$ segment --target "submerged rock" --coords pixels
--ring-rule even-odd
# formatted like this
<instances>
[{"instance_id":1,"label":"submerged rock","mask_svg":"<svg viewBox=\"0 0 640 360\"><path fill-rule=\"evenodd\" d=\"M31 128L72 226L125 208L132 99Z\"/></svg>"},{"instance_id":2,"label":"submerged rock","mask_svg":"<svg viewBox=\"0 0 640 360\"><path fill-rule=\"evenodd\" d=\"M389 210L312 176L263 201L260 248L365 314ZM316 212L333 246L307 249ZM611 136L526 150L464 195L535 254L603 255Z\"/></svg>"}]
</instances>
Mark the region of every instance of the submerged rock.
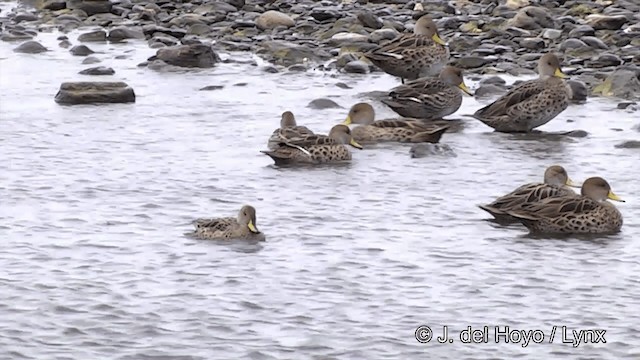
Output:
<instances>
[{"instance_id":1,"label":"submerged rock","mask_svg":"<svg viewBox=\"0 0 640 360\"><path fill-rule=\"evenodd\" d=\"M202 44L193 44L191 45L181 45L163 48L159 49L155 55L148 59L149 61L160 60L168 64L176 66L192 68L208 68L213 67L216 63L220 62L220 58L213 50L210 46Z\"/></svg>"},{"instance_id":2,"label":"submerged rock","mask_svg":"<svg viewBox=\"0 0 640 360\"><path fill-rule=\"evenodd\" d=\"M457 155L449 145L440 143L420 143L412 146L409 151L411 158L420 158L433 156L457 157Z\"/></svg>"},{"instance_id":3,"label":"submerged rock","mask_svg":"<svg viewBox=\"0 0 640 360\"><path fill-rule=\"evenodd\" d=\"M48 49L36 41L26 41L14 49L14 52L20 53L35 54L36 54L48 51Z\"/></svg>"},{"instance_id":4,"label":"submerged rock","mask_svg":"<svg viewBox=\"0 0 640 360\"><path fill-rule=\"evenodd\" d=\"M132 88L123 82L66 82L61 84L60 89L55 97L55 101L60 104L71 105L105 103L130 103L135 102L135 94Z\"/></svg>"},{"instance_id":5,"label":"submerged rock","mask_svg":"<svg viewBox=\"0 0 640 360\"><path fill-rule=\"evenodd\" d=\"M115 70L109 67L99 66L98 67L94 67L86 69L83 70L79 72L79 74L84 75L111 75L115 74Z\"/></svg>"}]
</instances>

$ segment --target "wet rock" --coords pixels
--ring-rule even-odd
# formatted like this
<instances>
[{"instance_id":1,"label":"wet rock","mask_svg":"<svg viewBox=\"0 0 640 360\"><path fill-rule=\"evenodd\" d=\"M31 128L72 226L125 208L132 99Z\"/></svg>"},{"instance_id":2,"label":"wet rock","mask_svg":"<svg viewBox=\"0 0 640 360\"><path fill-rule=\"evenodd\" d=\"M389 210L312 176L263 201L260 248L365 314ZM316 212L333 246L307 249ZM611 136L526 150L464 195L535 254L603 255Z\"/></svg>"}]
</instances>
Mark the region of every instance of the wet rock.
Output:
<instances>
[{"instance_id":1,"label":"wet rock","mask_svg":"<svg viewBox=\"0 0 640 360\"><path fill-rule=\"evenodd\" d=\"M636 102L620 102L622 103L618 103L617 108L623 110L628 108L634 105L638 105L637 104Z\"/></svg>"},{"instance_id":2,"label":"wet rock","mask_svg":"<svg viewBox=\"0 0 640 360\"><path fill-rule=\"evenodd\" d=\"M84 12L89 16L97 14L106 13L110 13L112 9L112 3L108 0L67 0L66 3L67 8L75 10L80 10Z\"/></svg>"},{"instance_id":3,"label":"wet rock","mask_svg":"<svg viewBox=\"0 0 640 360\"><path fill-rule=\"evenodd\" d=\"M570 79L572 80L567 80L567 86L569 86L571 90L571 94L570 99L574 102L580 103L586 101L588 94L588 89L585 83L581 81Z\"/></svg>"},{"instance_id":4,"label":"wet rock","mask_svg":"<svg viewBox=\"0 0 640 360\"><path fill-rule=\"evenodd\" d=\"M84 75L93 75L98 76L107 75L111 75L115 74L115 70L109 67L100 66L98 67L94 67L86 69L83 70L79 72L79 74Z\"/></svg>"},{"instance_id":5,"label":"wet rock","mask_svg":"<svg viewBox=\"0 0 640 360\"><path fill-rule=\"evenodd\" d=\"M559 48L562 52L563 51L578 49L585 49L590 47L584 42L578 39L573 38L569 38L563 42L562 43Z\"/></svg>"},{"instance_id":6,"label":"wet rock","mask_svg":"<svg viewBox=\"0 0 640 360\"><path fill-rule=\"evenodd\" d=\"M341 12L336 8L326 7L314 7L309 15L316 20L322 22L329 20L333 20L341 18L343 16Z\"/></svg>"},{"instance_id":7,"label":"wet rock","mask_svg":"<svg viewBox=\"0 0 640 360\"><path fill-rule=\"evenodd\" d=\"M64 49L71 47L72 45L70 41L68 40L64 40L60 42L59 45L62 48L66 48Z\"/></svg>"},{"instance_id":8,"label":"wet rock","mask_svg":"<svg viewBox=\"0 0 640 360\"><path fill-rule=\"evenodd\" d=\"M545 29L542 34L542 37L546 39L555 40L559 39L562 35L562 31L557 29Z\"/></svg>"},{"instance_id":9,"label":"wet rock","mask_svg":"<svg viewBox=\"0 0 640 360\"><path fill-rule=\"evenodd\" d=\"M555 24L554 20L546 8L532 6L528 6L519 10L515 17L508 21L508 25L527 30L536 30L544 28L555 28Z\"/></svg>"},{"instance_id":10,"label":"wet rock","mask_svg":"<svg viewBox=\"0 0 640 360\"><path fill-rule=\"evenodd\" d=\"M383 21L372 12L367 10L363 10L357 14L357 19L361 22L363 26L368 27L374 29L381 29L383 25Z\"/></svg>"},{"instance_id":11,"label":"wet rock","mask_svg":"<svg viewBox=\"0 0 640 360\"><path fill-rule=\"evenodd\" d=\"M621 67L608 76L604 81L593 89L593 93L607 97L618 97L629 100L640 99L640 68L625 67Z\"/></svg>"},{"instance_id":12,"label":"wet rock","mask_svg":"<svg viewBox=\"0 0 640 360\"><path fill-rule=\"evenodd\" d=\"M224 88L224 86L222 85L210 85L199 89L199 91L205 91L220 90Z\"/></svg>"},{"instance_id":13,"label":"wet rock","mask_svg":"<svg viewBox=\"0 0 640 360\"><path fill-rule=\"evenodd\" d=\"M520 45L524 48L534 50L538 50L543 49L547 46L546 45L544 40L540 38L525 38L520 41Z\"/></svg>"},{"instance_id":14,"label":"wet rock","mask_svg":"<svg viewBox=\"0 0 640 360\"><path fill-rule=\"evenodd\" d=\"M615 144L615 148L634 149L640 149L640 141L634 140L629 140L616 145Z\"/></svg>"},{"instance_id":15,"label":"wet rock","mask_svg":"<svg viewBox=\"0 0 640 360\"><path fill-rule=\"evenodd\" d=\"M384 28L382 29L376 30L372 32L369 36L369 41L373 43L380 44L382 41L387 40L391 40L395 38L400 34L397 30L389 28Z\"/></svg>"},{"instance_id":16,"label":"wet rock","mask_svg":"<svg viewBox=\"0 0 640 360\"><path fill-rule=\"evenodd\" d=\"M342 108L342 106L341 106L334 101L326 98L318 98L320 99L315 99L310 102L307 106L308 108L320 110L335 108Z\"/></svg>"},{"instance_id":17,"label":"wet rock","mask_svg":"<svg viewBox=\"0 0 640 360\"><path fill-rule=\"evenodd\" d=\"M265 41L260 43L260 47L257 51L257 54L262 55L266 55L268 61L287 66L302 63L308 60L311 61L316 61L325 60L331 57L327 52L320 49L312 48L307 45L300 45L290 42L275 40Z\"/></svg>"},{"instance_id":18,"label":"wet rock","mask_svg":"<svg viewBox=\"0 0 640 360\"><path fill-rule=\"evenodd\" d=\"M193 45L181 45L159 49L155 55L148 59L149 61L160 60L168 64L176 66L192 68L194 67L203 68L213 67L216 63L220 62L220 58L213 50L210 46L202 44L195 44Z\"/></svg>"},{"instance_id":19,"label":"wet rock","mask_svg":"<svg viewBox=\"0 0 640 360\"><path fill-rule=\"evenodd\" d=\"M274 74L275 73L279 73L279 71L276 67L269 65L262 67L262 71L267 72L265 73L270 73Z\"/></svg>"},{"instance_id":20,"label":"wet rock","mask_svg":"<svg viewBox=\"0 0 640 360\"><path fill-rule=\"evenodd\" d=\"M91 64L93 64L101 62L102 61L98 58L94 56L87 56L82 62L82 64L86 65Z\"/></svg>"},{"instance_id":21,"label":"wet rock","mask_svg":"<svg viewBox=\"0 0 640 360\"><path fill-rule=\"evenodd\" d=\"M27 41L17 46L14 50L14 52L21 53L32 54L36 54L48 51L48 49L36 41Z\"/></svg>"},{"instance_id":22,"label":"wet rock","mask_svg":"<svg viewBox=\"0 0 640 360\"><path fill-rule=\"evenodd\" d=\"M507 91L506 90L505 88L501 86L493 84L483 84L485 85L480 85L474 92L475 96L480 98L484 97L488 97L501 94Z\"/></svg>"},{"instance_id":23,"label":"wet rock","mask_svg":"<svg viewBox=\"0 0 640 360\"><path fill-rule=\"evenodd\" d=\"M593 68L600 68L612 66L617 66L622 64L624 62L618 56L613 54L606 53L599 56L594 60L589 62L589 66Z\"/></svg>"},{"instance_id":24,"label":"wet rock","mask_svg":"<svg viewBox=\"0 0 640 360\"><path fill-rule=\"evenodd\" d=\"M483 79L479 81L479 85L485 85L489 84L496 85L500 85L502 86L506 84L505 80L498 76L491 76L489 77L483 78Z\"/></svg>"},{"instance_id":25,"label":"wet rock","mask_svg":"<svg viewBox=\"0 0 640 360\"><path fill-rule=\"evenodd\" d=\"M595 35L595 31L593 27L589 25L580 25L572 29L569 33L569 37L572 38L580 38L584 36L593 36Z\"/></svg>"},{"instance_id":26,"label":"wet rock","mask_svg":"<svg viewBox=\"0 0 640 360\"><path fill-rule=\"evenodd\" d=\"M305 64L296 64L289 66L287 69L288 72L305 72L309 69L308 68Z\"/></svg>"},{"instance_id":27,"label":"wet rock","mask_svg":"<svg viewBox=\"0 0 640 360\"><path fill-rule=\"evenodd\" d=\"M347 73L352 73L365 74L369 72L369 65L364 62L360 60L355 60L357 61L352 61L348 63L344 66L344 71Z\"/></svg>"},{"instance_id":28,"label":"wet rock","mask_svg":"<svg viewBox=\"0 0 640 360\"><path fill-rule=\"evenodd\" d=\"M132 88L123 82L66 82L61 84L60 89L55 97L55 101L60 104L72 105L85 104L108 103L130 103L135 102L135 94Z\"/></svg>"},{"instance_id":29,"label":"wet rock","mask_svg":"<svg viewBox=\"0 0 640 360\"><path fill-rule=\"evenodd\" d=\"M610 16L597 14L594 14L587 16L586 21L596 30L619 30L624 24L628 22L627 16L620 15Z\"/></svg>"},{"instance_id":30,"label":"wet rock","mask_svg":"<svg viewBox=\"0 0 640 360\"><path fill-rule=\"evenodd\" d=\"M95 52L86 46L84 45L76 45L69 50L73 56L86 56L95 53Z\"/></svg>"},{"instance_id":31,"label":"wet rock","mask_svg":"<svg viewBox=\"0 0 640 360\"><path fill-rule=\"evenodd\" d=\"M412 146L409 151L411 158L420 158L434 156L457 157L457 155L449 145L441 143L420 143Z\"/></svg>"},{"instance_id":32,"label":"wet rock","mask_svg":"<svg viewBox=\"0 0 640 360\"><path fill-rule=\"evenodd\" d=\"M38 16L34 14L24 12L16 14L13 18L13 22L17 23L26 22L36 21L38 20Z\"/></svg>"},{"instance_id":33,"label":"wet rock","mask_svg":"<svg viewBox=\"0 0 640 360\"><path fill-rule=\"evenodd\" d=\"M119 42L128 39L145 39L145 36L141 28L117 27L110 30L108 35L107 40L111 42Z\"/></svg>"},{"instance_id":34,"label":"wet rock","mask_svg":"<svg viewBox=\"0 0 640 360\"><path fill-rule=\"evenodd\" d=\"M575 138L584 138L588 136L590 134L586 131L582 130L573 130L571 131L570 131L562 133L560 134L562 135Z\"/></svg>"},{"instance_id":35,"label":"wet rock","mask_svg":"<svg viewBox=\"0 0 640 360\"><path fill-rule=\"evenodd\" d=\"M290 16L275 10L269 10L257 17L255 21L257 27L262 30L272 29L281 26L288 28L294 26L295 22Z\"/></svg>"},{"instance_id":36,"label":"wet rock","mask_svg":"<svg viewBox=\"0 0 640 360\"><path fill-rule=\"evenodd\" d=\"M13 30L12 31L0 35L0 40L9 42L16 41L32 40L35 36L21 31L17 31Z\"/></svg>"},{"instance_id":37,"label":"wet rock","mask_svg":"<svg viewBox=\"0 0 640 360\"><path fill-rule=\"evenodd\" d=\"M78 41L83 42L101 42L106 41L107 37L107 33L105 31L101 30L95 30L97 31L93 31L86 33L84 33L78 36Z\"/></svg>"},{"instance_id":38,"label":"wet rock","mask_svg":"<svg viewBox=\"0 0 640 360\"><path fill-rule=\"evenodd\" d=\"M66 0L48 0L43 3L43 4L42 8L46 10L56 11L66 9L67 5Z\"/></svg>"},{"instance_id":39,"label":"wet rock","mask_svg":"<svg viewBox=\"0 0 640 360\"><path fill-rule=\"evenodd\" d=\"M357 55L351 52L346 52L344 53L339 55L337 59L336 60L336 64L337 68L341 69L345 67L348 63L359 60Z\"/></svg>"},{"instance_id":40,"label":"wet rock","mask_svg":"<svg viewBox=\"0 0 640 360\"><path fill-rule=\"evenodd\" d=\"M478 68L497 60L496 56L488 56L484 57L474 56L464 56L454 61L458 66L465 69Z\"/></svg>"},{"instance_id":41,"label":"wet rock","mask_svg":"<svg viewBox=\"0 0 640 360\"><path fill-rule=\"evenodd\" d=\"M160 26L152 24L142 26L142 31L145 36L153 36L156 32L162 33L181 39L187 35L187 31L177 28L171 28Z\"/></svg>"},{"instance_id":42,"label":"wet rock","mask_svg":"<svg viewBox=\"0 0 640 360\"><path fill-rule=\"evenodd\" d=\"M585 36L580 39L592 48L599 49L607 49L609 48L603 41L596 37L590 36Z\"/></svg>"}]
</instances>

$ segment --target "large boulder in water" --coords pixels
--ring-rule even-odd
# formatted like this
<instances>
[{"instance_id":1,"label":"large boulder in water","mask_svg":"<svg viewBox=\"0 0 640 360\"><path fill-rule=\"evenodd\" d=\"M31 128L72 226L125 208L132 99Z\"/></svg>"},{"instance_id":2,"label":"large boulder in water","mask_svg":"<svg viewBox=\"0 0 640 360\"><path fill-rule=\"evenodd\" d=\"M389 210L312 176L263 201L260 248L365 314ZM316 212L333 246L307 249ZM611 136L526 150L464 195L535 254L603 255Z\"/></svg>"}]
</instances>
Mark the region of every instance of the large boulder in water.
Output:
<instances>
[{"instance_id":1,"label":"large boulder in water","mask_svg":"<svg viewBox=\"0 0 640 360\"><path fill-rule=\"evenodd\" d=\"M208 68L213 67L216 63L221 61L219 57L209 45L201 44L191 44L189 45L181 45L163 48L159 49L155 55L148 59L150 61L157 60L161 60L168 64L176 66L192 68Z\"/></svg>"},{"instance_id":2,"label":"large boulder in water","mask_svg":"<svg viewBox=\"0 0 640 360\"><path fill-rule=\"evenodd\" d=\"M629 100L633 100L640 99L640 67L630 65L621 67L612 73L600 84L593 89L593 94L608 97L617 97Z\"/></svg>"},{"instance_id":3,"label":"large boulder in water","mask_svg":"<svg viewBox=\"0 0 640 360\"><path fill-rule=\"evenodd\" d=\"M55 101L60 104L72 105L104 103L130 103L135 102L135 94L132 88L123 82L66 82L61 84L60 90L55 97Z\"/></svg>"}]
</instances>

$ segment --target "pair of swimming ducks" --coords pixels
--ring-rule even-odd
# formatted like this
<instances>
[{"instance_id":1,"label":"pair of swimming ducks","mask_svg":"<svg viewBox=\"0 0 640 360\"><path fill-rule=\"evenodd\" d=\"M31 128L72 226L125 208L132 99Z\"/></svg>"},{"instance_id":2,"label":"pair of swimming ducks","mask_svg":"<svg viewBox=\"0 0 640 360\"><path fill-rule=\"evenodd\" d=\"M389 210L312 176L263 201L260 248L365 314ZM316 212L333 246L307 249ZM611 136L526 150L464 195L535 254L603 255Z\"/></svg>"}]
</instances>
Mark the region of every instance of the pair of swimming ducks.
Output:
<instances>
[{"instance_id":1,"label":"pair of swimming ducks","mask_svg":"<svg viewBox=\"0 0 640 360\"><path fill-rule=\"evenodd\" d=\"M605 234L619 232L623 223L623 217L619 210L606 200L624 201L614 193L606 180L600 177L590 177L581 185L581 195L576 194L568 187L580 187L571 181L565 169L557 164L546 169L543 183L526 184L486 205L479 205L480 208L492 214L497 221L503 224L520 222L534 233L567 234ZM237 218L196 219L193 223L195 227L194 236L204 239L225 239L229 240L238 238L263 241L267 238L258 229L256 223L256 209L249 205L245 205L240 209Z\"/></svg>"}]
</instances>

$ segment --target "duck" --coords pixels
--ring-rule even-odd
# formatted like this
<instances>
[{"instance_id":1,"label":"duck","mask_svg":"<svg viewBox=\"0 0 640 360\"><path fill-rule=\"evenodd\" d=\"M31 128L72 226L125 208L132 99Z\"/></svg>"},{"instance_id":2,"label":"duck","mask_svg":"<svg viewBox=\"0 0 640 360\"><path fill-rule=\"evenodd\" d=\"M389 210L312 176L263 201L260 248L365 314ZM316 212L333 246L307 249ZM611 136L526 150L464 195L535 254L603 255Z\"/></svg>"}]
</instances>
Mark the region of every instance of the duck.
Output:
<instances>
[{"instance_id":1,"label":"duck","mask_svg":"<svg viewBox=\"0 0 640 360\"><path fill-rule=\"evenodd\" d=\"M361 102L352 106L343 124L346 125L359 124L351 130L352 136L355 140L361 143L368 143L389 141L407 143L420 143L424 142L433 143L438 143L443 134L449 127L446 125L436 124L432 124L418 120L399 120L395 119L383 120L375 120L375 110L369 103Z\"/></svg>"},{"instance_id":2,"label":"duck","mask_svg":"<svg viewBox=\"0 0 640 360\"><path fill-rule=\"evenodd\" d=\"M544 171L543 183L533 183L522 185L511 192L498 198L489 204L483 205L478 205L479 208L488 212L498 221L505 224L518 222L516 219L507 214L507 210L516 210L521 208L527 204L538 202L547 198L562 196L573 195L577 194L569 187L580 187L580 185L572 181L569 177L565 168L559 165L551 165Z\"/></svg>"},{"instance_id":3,"label":"duck","mask_svg":"<svg viewBox=\"0 0 640 360\"><path fill-rule=\"evenodd\" d=\"M275 150L280 142L302 137L314 135L314 132L305 126L298 126L294 114L290 111L286 111L281 114L280 128L274 130L268 141L268 148L271 150Z\"/></svg>"},{"instance_id":4,"label":"duck","mask_svg":"<svg viewBox=\"0 0 640 360\"><path fill-rule=\"evenodd\" d=\"M266 238L264 234L258 230L256 223L256 209L250 205L243 205L239 211L237 217L207 218L198 218L191 223L195 226L195 231L191 234L197 238L211 240L224 240L245 239L250 240L265 241Z\"/></svg>"},{"instance_id":5,"label":"duck","mask_svg":"<svg viewBox=\"0 0 640 360\"><path fill-rule=\"evenodd\" d=\"M447 44L439 35L437 27L430 15L424 15L417 20L412 34L404 34L363 54L366 59L388 74L401 78L402 85L406 80L412 80L428 76L437 76L442 68L447 64L450 56Z\"/></svg>"},{"instance_id":6,"label":"duck","mask_svg":"<svg viewBox=\"0 0 640 360\"><path fill-rule=\"evenodd\" d=\"M328 135L312 135L281 142L276 150L260 151L273 159L276 165L307 164L317 164L350 161L352 157L350 152L346 145L362 150L364 148L353 138L349 127L342 124L338 124L332 127Z\"/></svg>"},{"instance_id":7,"label":"duck","mask_svg":"<svg viewBox=\"0 0 640 360\"><path fill-rule=\"evenodd\" d=\"M591 177L584 181L581 190L581 195L568 195L548 198L541 201L527 204L518 209L510 210L506 212L515 218L533 233L548 234L609 234L619 232L623 224L623 218L621 212L611 203L607 199L621 202L625 201L613 193L608 182L603 177Z\"/></svg>"},{"instance_id":8,"label":"duck","mask_svg":"<svg viewBox=\"0 0 640 360\"><path fill-rule=\"evenodd\" d=\"M564 80L569 77L561 70L559 58L554 53L547 53L538 60L538 78L521 83L490 104L477 111L471 116L497 131L513 133L520 132L528 132L549 122L566 109L570 102L571 90Z\"/></svg>"},{"instance_id":9,"label":"duck","mask_svg":"<svg viewBox=\"0 0 640 360\"><path fill-rule=\"evenodd\" d=\"M452 66L445 66L442 70L438 78L426 77L416 79L394 88L388 93L388 98L382 99L382 102L388 106L395 112L403 117L412 118L417 118L423 120L433 120L440 119L456 112L460 107L462 103L462 96L461 91L473 96L473 92L464 83L462 70Z\"/></svg>"}]
</instances>

